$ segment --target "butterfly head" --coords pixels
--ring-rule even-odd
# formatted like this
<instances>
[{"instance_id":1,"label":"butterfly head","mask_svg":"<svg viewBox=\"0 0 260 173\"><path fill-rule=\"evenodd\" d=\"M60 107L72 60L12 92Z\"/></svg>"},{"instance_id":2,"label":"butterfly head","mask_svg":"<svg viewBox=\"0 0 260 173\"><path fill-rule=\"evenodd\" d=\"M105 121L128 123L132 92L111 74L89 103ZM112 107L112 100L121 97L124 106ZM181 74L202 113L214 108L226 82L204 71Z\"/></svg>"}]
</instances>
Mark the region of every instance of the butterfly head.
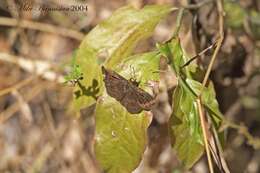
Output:
<instances>
[{"instance_id":1,"label":"butterfly head","mask_svg":"<svg viewBox=\"0 0 260 173\"><path fill-rule=\"evenodd\" d=\"M134 85L138 87L140 83L140 81L138 81L134 78L130 78L129 81Z\"/></svg>"}]
</instances>

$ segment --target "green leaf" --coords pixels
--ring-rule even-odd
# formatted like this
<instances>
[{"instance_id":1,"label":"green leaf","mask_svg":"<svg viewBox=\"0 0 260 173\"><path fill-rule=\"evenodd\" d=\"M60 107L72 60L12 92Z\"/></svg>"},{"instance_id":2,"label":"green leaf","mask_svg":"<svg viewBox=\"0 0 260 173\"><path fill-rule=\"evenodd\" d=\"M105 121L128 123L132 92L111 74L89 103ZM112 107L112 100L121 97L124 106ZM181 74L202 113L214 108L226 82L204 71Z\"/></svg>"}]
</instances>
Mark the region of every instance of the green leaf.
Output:
<instances>
[{"instance_id":1,"label":"green leaf","mask_svg":"<svg viewBox=\"0 0 260 173\"><path fill-rule=\"evenodd\" d=\"M182 72L183 73L188 76L190 76L190 73L192 67L193 69L193 65L192 65L187 68L182 69L181 67L189 60L185 57L180 43L180 39L177 37L175 38L173 38L169 41L161 45L157 44L157 47L161 54L161 55L166 57L167 58L168 58L169 63L177 76L180 76ZM189 70L190 68L190 71Z\"/></svg>"},{"instance_id":2,"label":"green leaf","mask_svg":"<svg viewBox=\"0 0 260 173\"><path fill-rule=\"evenodd\" d=\"M72 57L72 59L70 65L70 69L71 67L69 74L68 73L65 77L64 75L65 80L65 84L66 83L72 82L74 84L78 82L82 79L82 71L79 65L76 64L76 53L75 51Z\"/></svg>"},{"instance_id":3,"label":"green leaf","mask_svg":"<svg viewBox=\"0 0 260 173\"><path fill-rule=\"evenodd\" d=\"M170 61L170 57L172 56L170 48L168 44L168 43L163 44L157 43L156 42L156 47L161 55L167 58L168 58L169 62Z\"/></svg>"},{"instance_id":4,"label":"green leaf","mask_svg":"<svg viewBox=\"0 0 260 173\"><path fill-rule=\"evenodd\" d=\"M79 110L80 109L91 105L95 103L97 98L102 92L103 88L101 84L102 81L101 72L96 56L97 56L97 51L93 49L91 42L90 38L89 40L89 34L91 37L92 33L91 31L85 38L81 44L78 51L77 52L76 58L76 62L79 66L83 74L83 80L74 88L74 92L73 109Z\"/></svg>"},{"instance_id":5,"label":"green leaf","mask_svg":"<svg viewBox=\"0 0 260 173\"><path fill-rule=\"evenodd\" d=\"M224 3L224 9L226 13L225 17L225 21L227 25L235 29L239 29L243 27L243 24L245 20L247 15L246 16L246 12L239 4L239 2L229 1L231 0L225 0Z\"/></svg>"},{"instance_id":6,"label":"green leaf","mask_svg":"<svg viewBox=\"0 0 260 173\"><path fill-rule=\"evenodd\" d=\"M170 118L169 123L169 129L170 137L173 149L177 152L177 156L182 163L184 167L189 168L200 158L204 151L203 144L202 132L200 126L199 115L197 110L197 106L195 97L181 85L178 85L174 92L173 97L173 112Z\"/></svg>"},{"instance_id":7,"label":"green leaf","mask_svg":"<svg viewBox=\"0 0 260 173\"><path fill-rule=\"evenodd\" d=\"M251 14L247 17L249 17L249 22L251 23L249 23L251 28L250 28L252 31L252 33L254 37L254 39L259 40L260 38L260 12L258 11L251 10L250 13Z\"/></svg>"},{"instance_id":8,"label":"green leaf","mask_svg":"<svg viewBox=\"0 0 260 173\"><path fill-rule=\"evenodd\" d=\"M95 153L96 157L100 164L103 170L108 173L128 173L134 170L138 165L141 160L143 153L145 149L147 138L146 130L150 124L149 116L143 112L137 115L133 115L127 112L124 107L119 104L112 98L108 96L104 96L103 100L97 103L96 114L96 118Z\"/></svg>"},{"instance_id":9,"label":"green leaf","mask_svg":"<svg viewBox=\"0 0 260 173\"><path fill-rule=\"evenodd\" d=\"M192 167L195 162L200 158L204 151L203 146L203 138L200 124L199 117L196 100L197 96L201 90L202 84L194 80L188 78L184 82L180 77L178 86L174 92L173 99L173 112L169 122L171 140L173 148L177 151L177 155L182 162L184 167L188 168ZM212 119L215 127L217 130L220 126L222 118L222 115L219 109L217 101L215 97L215 92L212 83L210 83L209 87L204 89L201 98L202 98L202 102L206 109L209 115ZM220 137L223 138L223 134L219 134Z\"/></svg>"},{"instance_id":10,"label":"green leaf","mask_svg":"<svg viewBox=\"0 0 260 173\"><path fill-rule=\"evenodd\" d=\"M226 14L225 17L225 22L227 26L231 27L231 28L239 31L241 30L245 30L245 32L248 32L249 29L249 34L251 34L254 39L260 39L260 12L253 9L246 9L241 6L240 7L239 1L224 0L224 9ZM245 27L246 25L246 29Z\"/></svg>"},{"instance_id":11,"label":"green leaf","mask_svg":"<svg viewBox=\"0 0 260 173\"><path fill-rule=\"evenodd\" d=\"M160 55L156 51L142 54L134 55L126 59L121 63L115 67L115 71L120 72L126 79L135 78L139 83L140 81L139 87L143 88L149 92L151 92L151 87L147 86L153 81L158 83L159 77L159 72L158 74L159 67Z\"/></svg>"},{"instance_id":12,"label":"green leaf","mask_svg":"<svg viewBox=\"0 0 260 173\"><path fill-rule=\"evenodd\" d=\"M218 103L216 99L216 95L213 84L214 83L210 82L208 87L203 89L202 96L201 95L202 100L202 104L206 107L216 127L219 128L221 123L222 118L223 116L219 109L219 107ZM186 79L187 84L189 85L192 90L197 94L198 96L202 88L202 84L200 82L190 79Z\"/></svg>"},{"instance_id":13,"label":"green leaf","mask_svg":"<svg viewBox=\"0 0 260 173\"><path fill-rule=\"evenodd\" d=\"M110 30L105 31L100 34L108 35L113 34L110 40L110 44L113 45L117 44L118 45L115 50L109 53L110 55L106 62L107 67L113 67L131 54L133 50L136 46L139 41L149 37L152 33L154 29L161 19L165 17L173 9L167 5L149 5L140 10L134 8L129 6L121 8L112 16L111 20L108 20L101 24L104 28L107 26L113 25Z\"/></svg>"},{"instance_id":14,"label":"green leaf","mask_svg":"<svg viewBox=\"0 0 260 173\"><path fill-rule=\"evenodd\" d=\"M119 102L105 93L96 105L96 132L95 151L96 157L104 171L108 173L130 173L139 165L147 143L147 136L146 132L151 120L151 116L148 112L144 111L138 114L130 114ZM147 53L130 57L126 59L122 63L115 67L116 71L127 79L131 78L131 70L134 69L136 79L141 82L139 86L148 92L147 83L151 81L159 81L159 74L153 72L159 69L159 64L160 56L155 52L150 53Z\"/></svg>"},{"instance_id":15,"label":"green leaf","mask_svg":"<svg viewBox=\"0 0 260 173\"><path fill-rule=\"evenodd\" d=\"M197 104L196 100L201 91L202 87L201 83L195 80L193 76L200 76L195 73L200 73L200 71L196 65L192 64L183 68L181 67L189 60L185 56L178 38L174 38L162 46L168 46L168 48L163 50L168 50L168 52L163 55L168 54L168 58L175 73L178 79L178 85L174 92L173 97L173 112L170 118L169 125L169 130L171 138L172 147L176 151L179 158L185 168L190 168L200 158L204 151L202 130L201 129ZM206 88L204 88L202 95L202 102L206 109L206 110L214 122L214 126L218 129L220 125L222 116L221 112L219 110L213 85L211 84Z\"/></svg>"},{"instance_id":16,"label":"green leaf","mask_svg":"<svg viewBox=\"0 0 260 173\"><path fill-rule=\"evenodd\" d=\"M164 5L149 5L140 10L135 9L129 6L123 7L114 12L112 16L99 24L84 38L78 50L76 59L78 64L82 70L84 79L82 81L74 90L75 95L74 104L74 108L78 109L92 105L96 102L96 98L102 94L104 87L102 84L102 76L100 67L100 64L105 63L107 67L113 67L131 54L137 43L142 39L149 37L157 24L164 17L172 10L170 6Z\"/></svg>"}]
</instances>

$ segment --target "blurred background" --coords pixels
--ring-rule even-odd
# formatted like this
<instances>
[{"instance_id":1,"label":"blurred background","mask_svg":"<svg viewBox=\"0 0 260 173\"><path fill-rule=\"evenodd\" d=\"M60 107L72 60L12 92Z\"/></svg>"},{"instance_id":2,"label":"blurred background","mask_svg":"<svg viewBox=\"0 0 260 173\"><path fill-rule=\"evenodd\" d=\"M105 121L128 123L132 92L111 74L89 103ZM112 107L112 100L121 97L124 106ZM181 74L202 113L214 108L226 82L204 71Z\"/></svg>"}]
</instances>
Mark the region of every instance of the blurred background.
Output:
<instances>
[{"instance_id":1,"label":"blurred background","mask_svg":"<svg viewBox=\"0 0 260 173\"><path fill-rule=\"evenodd\" d=\"M101 172L93 152L94 118L89 109L83 111L81 116L75 114L68 111L72 98L72 87L63 84L63 77L68 71L68 66L73 54L86 34L101 21L107 18L117 9L125 5L130 4L138 8L148 4L171 4L176 7L185 6L193 7L185 13L180 36L182 45L189 56L193 56L212 44L217 37L218 29L218 18L216 6L211 0L114 0L107 1L103 0L28 0L24 1L10 0L0 0L0 172L28 172L69 173L88 172L92 173ZM221 110L225 117L239 125L229 127L224 153L231 172L260 173L260 146L259 142L260 132L260 14L260 0L244 0L230 1L224 0L224 6L225 12L224 41L210 77L214 83ZM158 113L148 130L149 137L148 148L141 163L135 172L158 172L162 173L179 172L185 172L204 173L208 172L206 159L202 157L190 171L184 171L179 164L174 152L171 150L167 133L167 122L170 112L170 108L166 103L165 112ZM155 43L167 40L173 32L177 13L174 12L161 22L155 31L153 37L139 44L135 51L142 52L154 49ZM44 10L44 7L67 7L71 5L88 5L86 9L78 11L52 11ZM170 90L177 85L173 75L167 73L162 80L162 86ZM199 62L206 67L209 61L213 51L209 51L201 57ZM168 103L167 96L162 92L160 100ZM40 5L43 10L37 10Z\"/></svg>"}]
</instances>

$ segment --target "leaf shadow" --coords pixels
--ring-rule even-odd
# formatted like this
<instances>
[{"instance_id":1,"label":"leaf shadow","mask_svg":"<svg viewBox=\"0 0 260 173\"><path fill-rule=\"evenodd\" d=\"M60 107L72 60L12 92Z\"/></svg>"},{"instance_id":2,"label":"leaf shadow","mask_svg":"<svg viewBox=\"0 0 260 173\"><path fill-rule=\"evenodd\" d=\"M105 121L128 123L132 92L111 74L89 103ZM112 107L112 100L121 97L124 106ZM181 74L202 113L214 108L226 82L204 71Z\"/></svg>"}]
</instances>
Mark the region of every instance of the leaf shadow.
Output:
<instances>
[{"instance_id":1,"label":"leaf shadow","mask_svg":"<svg viewBox=\"0 0 260 173\"><path fill-rule=\"evenodd\" d=\"M173 114L171 118L172 120L170 121L174 122L172 124L173 126L177 126L183 124L183 122L181 118L180 118L175 114Z\"/></svg>"},{"instance_id":2,"label":"leaf shadow","mask_svg":"<svg viewBox=\"0 0 260 173\"><path fill-rule=\"evenodd\" d=\"M80 89L80 90L75 91L74 93L76 97L77 100L80 96L84 96L82 95L93 97L96 101L98 97L97 94L98 94L100 90L98 86L98 81L95 79L92 80L92 85L87 87L87 88L80 82L77 83Z\"/></svg>"}]
</instances>

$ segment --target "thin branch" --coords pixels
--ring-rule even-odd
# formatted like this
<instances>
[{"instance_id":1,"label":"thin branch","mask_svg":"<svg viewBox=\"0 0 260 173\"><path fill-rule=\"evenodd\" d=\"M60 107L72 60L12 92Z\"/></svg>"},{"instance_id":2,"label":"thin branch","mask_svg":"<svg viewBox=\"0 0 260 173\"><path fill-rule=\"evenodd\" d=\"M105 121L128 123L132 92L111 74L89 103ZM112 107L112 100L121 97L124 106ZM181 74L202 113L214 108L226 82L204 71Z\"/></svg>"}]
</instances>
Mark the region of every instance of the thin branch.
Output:
<instances>
[{"instance_id":1,"label":"thin branch","mask_svg":"<svg viewBox=\"0 0 260 173\"><path fill-rule=\"evenodd\" d=\"M219 51L221 47L224 37L224 33L223 29L224 23L223 15L224 11L223 9L222 0L217 0L217 6L219 17L219 38L217 42L217 45L212 57L209 65L204 78L203 81L202 85L203 85L202 89L200 93L202 93L203 88L205 87L209 77L211 71L216 58Z\"/></svg>"},{"instance_id":2,"label":"thin branch","mask_svg":"<svg viewBox=\"0 0 260 173\"><path fill-rule=\"evenodd\" d=\"M208 3L213 2L213 0L207 0L200 2L196 4L189 5L178 8L172 8L172 11L178 9L179 9L179 12L177 17L176 22L175 30L172 36L168 41L169 41L178 36L181 25L182 19L183 19L184 11L185 10L193 9L197 9L207 4Z\"/></svg>"},{"instance_id":3,"label":"thin branch","mask_svg":"<svg viewBox=\"0 0 260 173\"><path fill-rule=\"evenodd\" d=\"M19 106L19 102L17 102L15 103L10 106L4 111L0 113L0 125L7 121L9 119L18 111L19 111L20 107ZM24 98L25 102L29 102L31 100L35 97L42 92L42 90L46 88L47 87L49 87L43 84L42 85L38 85L33 88L32 88L30 92L24 96Z\"/></svg>"},{"instance_id":4,"label":"thin branch","mask_svg":"<svg viewBox=\"0 0 260 173\"><path fill-rule=\"evenodd\" d=\"M80 32L74 30L68 29L62 27L54 26L54 25L37 22L21 19L18 20L13 18L4 17L0 17L0 26L8 26L15 27L17 26L23 28L38 30L40 31L47 32L60 35L67 37L69 37L80 41L84 38L84 34Z\"/></svg>"},{"instance_id":5,"label":"thin branch","mask_svg":"<svg viewBox=\"0 0 260 173\"><path fill-rule=\"evenodd\" d=\"M210 173L214 173L214 171L211 157L208 141L207 129L206 125L205 116L203 112L201 101L200 96L196 101L198 108L199 112L199 116L201 125L203 134L203 138L206 152L207 156L208 162Z\"/></svg>"},{"instance_id":6,"label":"thin branch","mask_svg":"<svg viewBox=\"0 0 260 173\"><path fill-rule=\"evenodd\" d=\"M67 130L69 126L61 126L56 132L56 140L50 141L49 141L45 144L41 150L37 155L31 164L30 164L25 172L31 173L40 172L45 165L47 160L50 158L56 148L60 146L62 142L61 141L62 136L64 135Z\"/></svg>"},{"instance_id":7,"label":"thin branch","mask_svg":"<svg viewBox=\"0 0 260 173\"><path fill-rule=\"evenodd\" d=\"M49 62L37 60L30 60L24 57L20 57L12 55L5 53L0 53L0 60L13 63L18 65L25 70L29 72L40 76L46 79L51 81L55 81L59 83L63 83L65 81L62 75L60 75L51 70L52 66Z\"/></svg>"},{"instance_id":8,"label":"thin branch","mask_svg":"<svg viewBox=\"0 0 260 173\"><path fill-rule=\"evenodd\" d=\"M15 90L17 90L25 86L35 79L36 76L31 76L14 85L5 89L1 90L0 91L0 97L3 95L7 94Z\"/></svg>"},{"instance_id":9,"label":"thin branch","mask_svg":"<svg viewBox=\"0 0 260 173\"><path fill-rule=\"evenodd\" d=\"M181 25L182 20L184 12L184 8L180 8L179 11L176 22L176 28L171 39L170 39L171 41L173 37L174 38L178 36Z\"/></svg>"},{"instance_id":10,"label":"thin branch","mask_svg":"<svg viewBox=\"0 0 260 173\"><path fill-rule=\"evenodd\" d=\"M256 137L253 137L249 132L247 127L243 124L241 124L239 125L229 120L225 119L223 120L223 124L221 128L220 127L220 131L222 131L227 128L232 128L238 131L238 133L245 137L247 139L247 143L250 145L256 150L260 149L260 138Z\"/></svg>"},{"instance_id":11,"label":"thin branch","mask_svg":"<svg viewBox=\"0 0 260 173\"><path fill-rule=\"evenodd\" d=\"M196 9L200 8L205 5L209 3L213 2L213 0L205 0L200 2L199 2L195 4L191 4L184 6L183 7L183 8L193 10L191 9Z\"/></svg>"},{"instance_id":12,"label":"thin branch","mask_svg":"<svg viewBox=\"0 0 260 173\"><path fill-rule=\"evenodd\" d=\"M214 172L212 163L211 156L209 149L207 134L206 132L208 131L206 128L206 123L205 118L203 113L203 109L201 103L201 97L203 90L204 89L206 85L211 71L216 58L222 44L224 38L223 23L224 25L223 18L223 11L222 0L216 0L217 2L217 6L219 17L219 22L218 20L219 26L219 39L218 39L216 48L212 56L210 63L208 67L204 78L202 83L202 87L200 91L200 93L197 100L196 101L198 105L199 112L201 124L202 129L203 133L204 142L207 155L210 172L212 173Z\"/></svg>"},{"instance_id":13,"label":"thin branch","mask_svg":"<svg viewBox=\"0 0 260 173\"><path fill-rule=\"evenodd\" d=\"M203 50L199 53L188 60L185 64L180 67L183 68L186 66L187 66L193 61L197 58L199 57L212 48L216 45L216 42L214 43L208 47Z\"/></svg>"},{"instance_id":14,"label":"thin branch","mask_svg":"<svg viewBox=\"0 0 260 173\"><path fill-rule=\"evenodd\" d=\"M28 126L32 124L33 120L32 111L28 103L28 102L25 101L23 96L16 90L13 90L12 93L12 95L16 98L18 105L20 109L20 114L21 112L20 116L23 123Z\"/></svg>"}]
</instances>

